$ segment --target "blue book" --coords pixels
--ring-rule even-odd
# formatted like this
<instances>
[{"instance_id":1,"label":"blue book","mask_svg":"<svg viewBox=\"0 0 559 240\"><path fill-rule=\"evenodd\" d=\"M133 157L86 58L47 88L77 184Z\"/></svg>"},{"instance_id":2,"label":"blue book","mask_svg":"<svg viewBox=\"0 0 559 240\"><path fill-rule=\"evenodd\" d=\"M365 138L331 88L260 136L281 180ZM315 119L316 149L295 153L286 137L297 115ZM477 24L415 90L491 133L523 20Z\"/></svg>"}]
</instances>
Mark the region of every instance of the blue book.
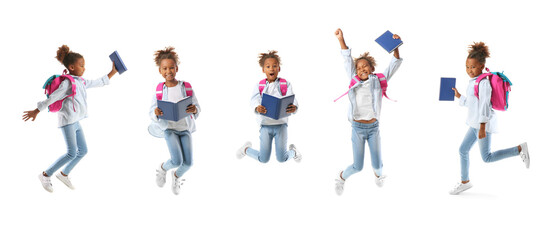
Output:
<instances>
[{"instance_id":1,"label":"blue book","mask_svg":"<svg viewBox=\"0 0 559 240\"><path fill-rule=\"evenodd\" d=\"M189 113L186 113L186 110L189 105L192 105L192 97L188 97L186 98L179 100L181 101L176 102L161 100L157 100L157 106L163 113L163 115L158 118L163 119L173 121L178 121L188 116Z\"/></svg>"},{"instance_id":2,"label":"blue book","mask_svg":"<svg viewBox=\"0 0 559 240\"><path fill-rule=\"evenodd\" d=\"M397 48L404 43L402 41L401 39L395 39L393 38L393 34L389 31L388 30L374 41L376 41L376 42L388 52L391 53Z\"/></svg>"},{"instance_id":3,"label":"blue book","mask_svg":"<svg viewBox=\"0 0 559 240\"><path fill-rule=\"evenodd\" d=\"M440 91L439 100L442 101L454 101L455 95L454 89L453 91L452 88L455 88L456 78L441 78Z\"/></svg>"},{"instance_id":4,"label":"blue book","mask_svg":"<svg viewBox=\"0 0 559 240\"><path fill-rule=\"evenodd\" d=\"M119 55L117 51L115 51L109 56L112 62L113 61L115 64L115 66L119 74L121 74L126 71L127 71L127 69Z\"/></svg>"},{"instance_id":5,"label":"blue book","mask_svg":"<svg viewBox=\"0 0 559 240\"><path fill-rule=\"evenodd\" d=\"M293 104L295 97L295 95L286 96L281 98L279 98L263 93L262 98L261 105L266 108L266 114L260 114L277 120L291 115L286 112L289 105Z\"/></svg>"}]
</instances>

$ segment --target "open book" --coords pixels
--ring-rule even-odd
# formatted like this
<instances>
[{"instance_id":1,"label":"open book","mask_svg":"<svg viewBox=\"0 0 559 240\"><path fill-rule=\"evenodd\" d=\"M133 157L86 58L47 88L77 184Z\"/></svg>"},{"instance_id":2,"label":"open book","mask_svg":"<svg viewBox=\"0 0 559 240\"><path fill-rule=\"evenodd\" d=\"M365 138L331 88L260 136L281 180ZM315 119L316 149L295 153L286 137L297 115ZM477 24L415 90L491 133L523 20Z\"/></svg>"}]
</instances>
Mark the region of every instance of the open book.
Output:
<instances>
[{"instance_id":1,"label":"open book","mask_svg":"<svg viewBox=\"0 0 559 240\"><path fill-rule=\"evenodd\" d=\"M295 97L295 95L286 96L279 98L263 93L262 98L261 105L266 108L266 114L261 114L263 115L277 120L285 117L291 115L286 112L289 105L293 104Z\"/></svg>"},{"instance_id":2,"label":"open book","mask_svg":"<svg viewBox=\"0 0 559 240\"><path fill-rule=\"evenodd\" d=\"M157 100L157 106L163 113L163 115L158 118L173 121L178 121L184 118L189 114L186 111L187 107L192 104L192 97L186 97L176 102L161 100Z\"/></svg>"}]
</instances>

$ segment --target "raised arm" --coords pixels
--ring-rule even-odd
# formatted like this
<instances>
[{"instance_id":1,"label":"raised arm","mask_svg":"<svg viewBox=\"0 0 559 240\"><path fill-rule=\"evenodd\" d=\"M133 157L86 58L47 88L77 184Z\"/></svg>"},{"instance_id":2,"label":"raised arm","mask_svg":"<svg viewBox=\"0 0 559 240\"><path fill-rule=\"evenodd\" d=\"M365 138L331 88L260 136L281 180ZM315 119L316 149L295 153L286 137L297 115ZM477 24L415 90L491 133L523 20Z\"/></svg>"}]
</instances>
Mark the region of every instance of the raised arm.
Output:
<instances>
[{"instance_id":1,"label":"raised arm","mask_svg":"<svg viewBox=\"0 0 559 240\"><path fill-rule=\"evenodd\" d=\"M394 55L394 56L396 59L400 59L399 48L399 47L397 48L393 51ZM401 39L399 35L395 34L393 36L394 39Z\"/></svg>"},{"instance_id":2,"label":"raised arm","mask_svg":"<svg viewBox=\"0 0 559 240\"><path fill-rule=\"evenodd\" d=\"M338 38L342 51L341 49L342 56L344 59L344 67L348 76L348 79L351 79L355 74L356 73L354 61L351 55L351 50L346 44L344 39L342 30L338 28L335 32L335 36Z\"/></svg>"},{"instance_id":3,"label":"raised arm","mask_svg":"<svg viewBox=\"0 0 559 240\"><path fill-rule=\"evenodd\" d=\"M335 36L336 36L340 44L342 50L343 49L349 49L346 44L344 39L342 30L339 27L335 32Z\"/></svg>"}]
</instances>

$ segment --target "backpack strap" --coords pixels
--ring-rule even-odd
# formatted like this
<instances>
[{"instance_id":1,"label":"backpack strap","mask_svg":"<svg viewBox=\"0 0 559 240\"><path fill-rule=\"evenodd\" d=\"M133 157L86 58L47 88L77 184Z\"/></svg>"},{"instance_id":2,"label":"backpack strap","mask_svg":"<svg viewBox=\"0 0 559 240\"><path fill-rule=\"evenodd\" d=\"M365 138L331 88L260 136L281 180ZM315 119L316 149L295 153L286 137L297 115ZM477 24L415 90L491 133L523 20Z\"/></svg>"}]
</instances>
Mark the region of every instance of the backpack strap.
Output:
<instances>
[{"instance_id":1,"label":"backpack strap","mask_svg":"<svg viewBox=\"0 0 559 240\"><path fill-rule=\"evenodd\" d=\"M280 89L282 96L284 96L286 95L288 86L287 87L287 82L285 79L281 78L279 78ZM259 83L259 90L261 96L266 85L267 79L262 79Z\"/></svg>"},{"instance_id":2,"label":"backpack strap","mask_svg":"<svg viewBox=\"0 0 559 240\"><path fill-rule=\"evenodd\" d=\"M158 100L162 100L163 90L164 82L162 82L158 84L156 88L156 99Z\"/></svg>"},{"instance_id":3,"label":"backpack strap","mask_svg":"<svg viewBox=\"0 0 559 240\"><path fill-rule=\"evenodd\" d=\"M76 86L75 79L70 75L61 75L60 77L61 79L65 78L69 80L71 84L72 93L63 99L70 97L72 97L73 108L74 112L76 112L75 107L75 103L74 98L76 94ZM66 70L64 70L63 74L67 73L66 72ZM84 79L80 77L82 80ZM63 81L62 79L61 82Z\"/></svg>"},{"instance_id":4,"label":"backpack strap","mask_svg":"<svg viewBox=\"0 0 559 240\"><path fill-rule=\"evenodd\" d=\"M183 82L187 96L188 97L193 95L193 92L191 84L188 82L185 81Z\"/></svg>"},{"instance_id":5,"label":"backpack strap","mask_svg":"<svg viewBox=\"0 0 559 240\"><path fill-rule=\"evenodd\" d=\"M350 89L361 80L358 77L358 75L356 75L351 79L350 84L348 88ZM339 99L343 97L349 93L349 90L347 91L339 97L334 100L334 102L338 101Z\"/></svg>"},{"instance_id":6,"label":"backpack strap","mask_svg":"<svg viewBox=\"0 0 559 240\"><path fill-rule=\"evenodd\" d=\"M387 83L387 79L384 74L380 73L377 73L373 75L376 75L379 80L382 90L383 96L388 99L392 101L396 102L396 101L389 98L386 93L387 91L388 84Z\"/></svg>"},{"instance_id":7,"label":"backpack strap","mask_svg":"<svg viewBox=\"0 0 559 240\"><path fill-rule=\"evenodd\" d=\"M482 74L477 78L475 83L474 86L474 92L475 96L479 98L479 85L480 81L487 77L489 81L489 77L493 75L491 72L487 72ZM488 70L487 67L486 69Z\"/></svg>"},{"instance_id":8,"label":"backpack strap","mask_svg":"<svg viewBox=\"0 0 559 240\"><path fill-rule=\"evenodd\" d=\"M165 82L162 82L158 84L156 88L156 99L158 100L162 100L163 93L163 89ZM193 92L191 84L188 82L184 81L183 83L184 85L187 97L192 96L193 94Z\"/></svg>"}]
</instances>

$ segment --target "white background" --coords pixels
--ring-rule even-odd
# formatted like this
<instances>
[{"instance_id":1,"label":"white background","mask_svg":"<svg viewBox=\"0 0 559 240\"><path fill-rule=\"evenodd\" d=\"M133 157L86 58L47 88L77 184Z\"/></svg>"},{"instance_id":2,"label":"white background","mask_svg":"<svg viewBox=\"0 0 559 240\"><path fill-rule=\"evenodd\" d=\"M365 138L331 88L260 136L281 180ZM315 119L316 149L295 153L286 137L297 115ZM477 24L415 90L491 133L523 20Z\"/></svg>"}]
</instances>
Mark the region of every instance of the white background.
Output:
<instances>
[{"instance_id":1,"label":"white background","mask_svg":"<svg viewBox=\"0 0 559 240\"><path fill-rule=\"evenodd\" d=\"M453 239L557 238L558 216L556 174L558 170L555 84L559 36L556 27L559 17L550 1L385 1L204 1L188 2L46 1L4 1L0 11L2 94L2 130L0 190L0 239L324 239L408 239L412 238ZM387 180L383 189L375 186L368 153L363 171L347 181L343 197L335 196L334 175L352 163L350 124L346 119L347 97L334 104L332 100L346 91L348 84L334 31L341 27L355 57L368 50L377 60L377 71L384 71L391 57L372 40L388 29L402 37L404 45L399 49L404 62L389 84L388 95L399 102L384 101L381 121L382 152ZM468 78L464 68L468 45L476 41L485 41L492 53L486 64L493 71L504 71L514 84L510 99L510 110L499 114L500 133L493 136L492 150L511 147L525 141L529 143L533 166L527 170L518 156L488 165L482 162L477 145L471 151L471 177L474 188L458 196L451 196L447 193L460 177L458 148L466 131L466 109L453 102L438 102L440 77L457 77L457 88L464 94ZM57 48L63 44L84 55L86 62L85 78L97 78L110 71L109 53L118 50L129 70L112 78L109 87L88 90L89 117L81 122L90 152L71 173L76 190L71 191L53 177L54 193L44 192L36 176L65 152L65 144L54 113L41 112L35 122L22 122L23 110L31 110L45 97L41 86L50 75L62 73L63 66L54 59ZM155 168L170 156L164 140L151 137L147 132L149 106L156 84L163 80L153 61L153 52L168 46L175 46L181 60L177 78L191 82L202 107L193 138L194 165L185 175L186 182L179 197L172 194L169 183L162 189L154 185ZM249 98L255 84L265 77L257 63L258 53L277 49L282 60L281 75L292 83L300 105L299 113L290 118L288 142L296 144L304 156L302 162L277 163L274 153L270 162L265 165L247 157L237 161L234 153L248 139L258 146L258 127L249 105Z\"/></svg>"}]
</instances>

